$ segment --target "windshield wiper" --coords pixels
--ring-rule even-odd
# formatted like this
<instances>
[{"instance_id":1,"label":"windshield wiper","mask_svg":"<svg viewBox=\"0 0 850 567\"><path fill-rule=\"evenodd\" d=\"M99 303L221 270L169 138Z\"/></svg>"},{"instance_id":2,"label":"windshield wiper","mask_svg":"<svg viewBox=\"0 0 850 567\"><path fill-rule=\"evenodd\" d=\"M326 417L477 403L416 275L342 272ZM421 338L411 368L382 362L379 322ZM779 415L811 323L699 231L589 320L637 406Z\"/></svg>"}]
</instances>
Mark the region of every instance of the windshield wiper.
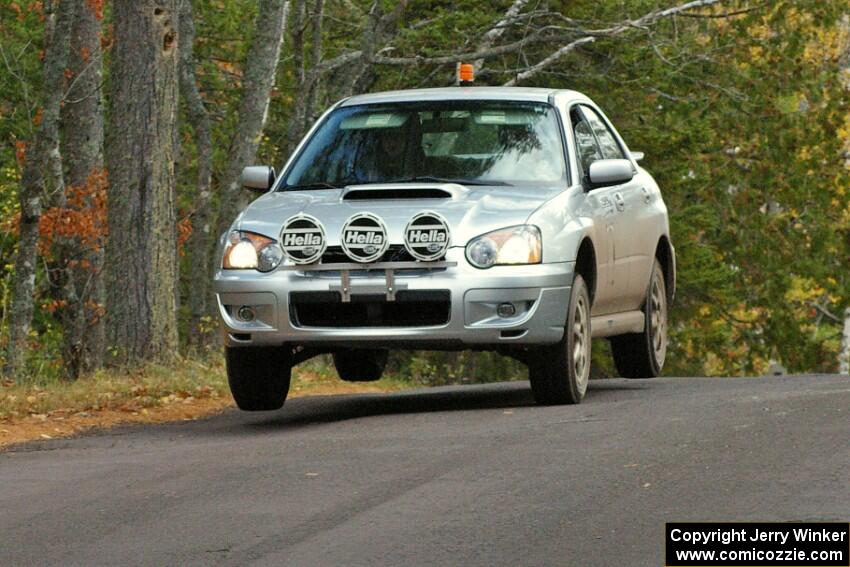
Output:
<instances>
[{"instance_id":1,"label":"windshield wiper","mask_svg":"<svg viewBox=\"0 0 850 567\"><path fill-rule=\"evenodd\" d=\"M299 185L286 186L282 187L282 191L302 191L306 190L327 189L339 189L344 187L344 185L339 185L326 182L316 182L307 184Z\"/></svg>"},{"instance_id":2,"label":"windshield wiper","mask_svg":"<svg viewBox=\"0 0 850 567\"><path fill-rule=\"evenodd\" d=\"M453 183L462 185L481 186L511 186L511 184L502 181L488 180L478 180L459 178L448 178L433 176L414 176L416 177L403 178L386 181L389 183L409 183L422 182L445 183Z\"/></svg>"}]
</instances>

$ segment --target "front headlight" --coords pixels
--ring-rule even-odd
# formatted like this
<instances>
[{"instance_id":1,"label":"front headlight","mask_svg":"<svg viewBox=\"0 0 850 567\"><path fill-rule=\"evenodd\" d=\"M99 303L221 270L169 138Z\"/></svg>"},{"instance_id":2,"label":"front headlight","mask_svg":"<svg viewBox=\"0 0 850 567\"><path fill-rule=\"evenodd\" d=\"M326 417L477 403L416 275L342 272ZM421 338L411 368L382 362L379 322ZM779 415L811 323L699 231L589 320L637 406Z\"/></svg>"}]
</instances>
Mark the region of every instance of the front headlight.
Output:
<instances>
[{"instance_id":1,"label":"front headlight","mask_svg":"<svg viewBox=\"0 0 850 567\"><path fill-rule=\"evenodd\" d=\"M275 240L255 233L239 231L232 231L228 236L222 262L222 269L255 269L261 272L268 272L274 270L280 263L283 257L283 251Z\"/></svg>"},{"instance_id":2,"label":"front headlight","mask_svg":"<svg viewBox=\"0 0 850 567\"><path fill-rule=\"evenodd\" d=\"M479 268L485 269L495 265L507 265L536 264L542 262L542 242L539 229L531 225L522 225L498 230L478 237L469 242L466 248L466 254L470 263Z\"/></svg>"}]
</instances>

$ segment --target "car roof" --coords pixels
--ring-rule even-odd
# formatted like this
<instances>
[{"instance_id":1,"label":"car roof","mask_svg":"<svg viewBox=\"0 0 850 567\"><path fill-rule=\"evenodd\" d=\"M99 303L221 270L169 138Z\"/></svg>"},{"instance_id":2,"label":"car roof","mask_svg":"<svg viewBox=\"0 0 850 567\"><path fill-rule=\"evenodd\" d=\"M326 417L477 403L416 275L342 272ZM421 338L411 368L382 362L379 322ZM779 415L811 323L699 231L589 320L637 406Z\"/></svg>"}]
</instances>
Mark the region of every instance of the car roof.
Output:
<instances>
[{"instance_id":1,"label":"car roof","mask_svg":"<svg viewBox=\"0 0 850 567\"><path fill-rule=\"evenodd\" d=\"M344 100L340 106L351 106L355 105L400 102L411 102L457 100L489 100L535 102L548 102L552 96L556 95L570 99L589 100L586 96L576 91L525 87L473 87L452 87L399 90L357 95Z\"/></svg>"}]
</instances>

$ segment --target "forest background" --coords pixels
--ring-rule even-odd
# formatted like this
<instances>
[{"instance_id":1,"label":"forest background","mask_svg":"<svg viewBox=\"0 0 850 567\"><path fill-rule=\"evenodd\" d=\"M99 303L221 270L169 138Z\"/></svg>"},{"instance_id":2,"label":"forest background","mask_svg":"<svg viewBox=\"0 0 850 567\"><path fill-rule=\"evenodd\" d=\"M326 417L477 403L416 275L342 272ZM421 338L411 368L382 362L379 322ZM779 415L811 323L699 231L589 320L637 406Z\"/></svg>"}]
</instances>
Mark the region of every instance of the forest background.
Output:
<instances>
[{"instance_id":1,"label":"forest background","mask_svg":"<svg viewBox=\"0 0 850 567\"><path fill-rule=\"evenodd\" d=\"M646 152L645 166L658 180L669 208L679 271L678 297L672 313L667 375L754 375L779 365L792 372L848 372L850 357L850 7L845 0L502 0L195 0L0 0L0 364L9 382L34 383L76 379L103 367L122 368L221 357L210 286L215 242L249 196L237 183L242 166L263 163L280 167L308 127L332 102L356 93L454 84L457 62L475 63L477 84L568 88L583 91L602 106L633 150ZM463 353L401 353L392 359L393 372L429 384L511 378L521 371L515 363L495 355ZM595 346L596 375L614 373L602 343Z\"/></svg>"}]
</instances>

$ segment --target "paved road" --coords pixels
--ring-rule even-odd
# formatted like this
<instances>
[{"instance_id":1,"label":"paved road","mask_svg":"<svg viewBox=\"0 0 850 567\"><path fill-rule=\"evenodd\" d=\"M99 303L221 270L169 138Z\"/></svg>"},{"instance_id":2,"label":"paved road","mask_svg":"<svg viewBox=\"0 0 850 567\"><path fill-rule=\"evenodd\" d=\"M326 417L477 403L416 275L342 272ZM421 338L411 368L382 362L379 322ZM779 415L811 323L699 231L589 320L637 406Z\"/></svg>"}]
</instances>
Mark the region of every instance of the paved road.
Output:
<instances>
[{"instance_id":1,"label":"paved road","mask_svg":"<svg viewBox=\"0 0 850 567\"><path fill-rule=\"evenodd\" d=\"M79 439L28 445L0 456L0 565L360 565L663 566L663 522L695 520L850 520L850 379L830 375L749 379L663 379L648 381L609 380L592 383L588 400L579 407L534 407L526 383L435 389L388 395L365 395L291 400L282 412L261 415L232 412L203 421L163 426L127 428Z\"/></svg>"}]
</instances>

